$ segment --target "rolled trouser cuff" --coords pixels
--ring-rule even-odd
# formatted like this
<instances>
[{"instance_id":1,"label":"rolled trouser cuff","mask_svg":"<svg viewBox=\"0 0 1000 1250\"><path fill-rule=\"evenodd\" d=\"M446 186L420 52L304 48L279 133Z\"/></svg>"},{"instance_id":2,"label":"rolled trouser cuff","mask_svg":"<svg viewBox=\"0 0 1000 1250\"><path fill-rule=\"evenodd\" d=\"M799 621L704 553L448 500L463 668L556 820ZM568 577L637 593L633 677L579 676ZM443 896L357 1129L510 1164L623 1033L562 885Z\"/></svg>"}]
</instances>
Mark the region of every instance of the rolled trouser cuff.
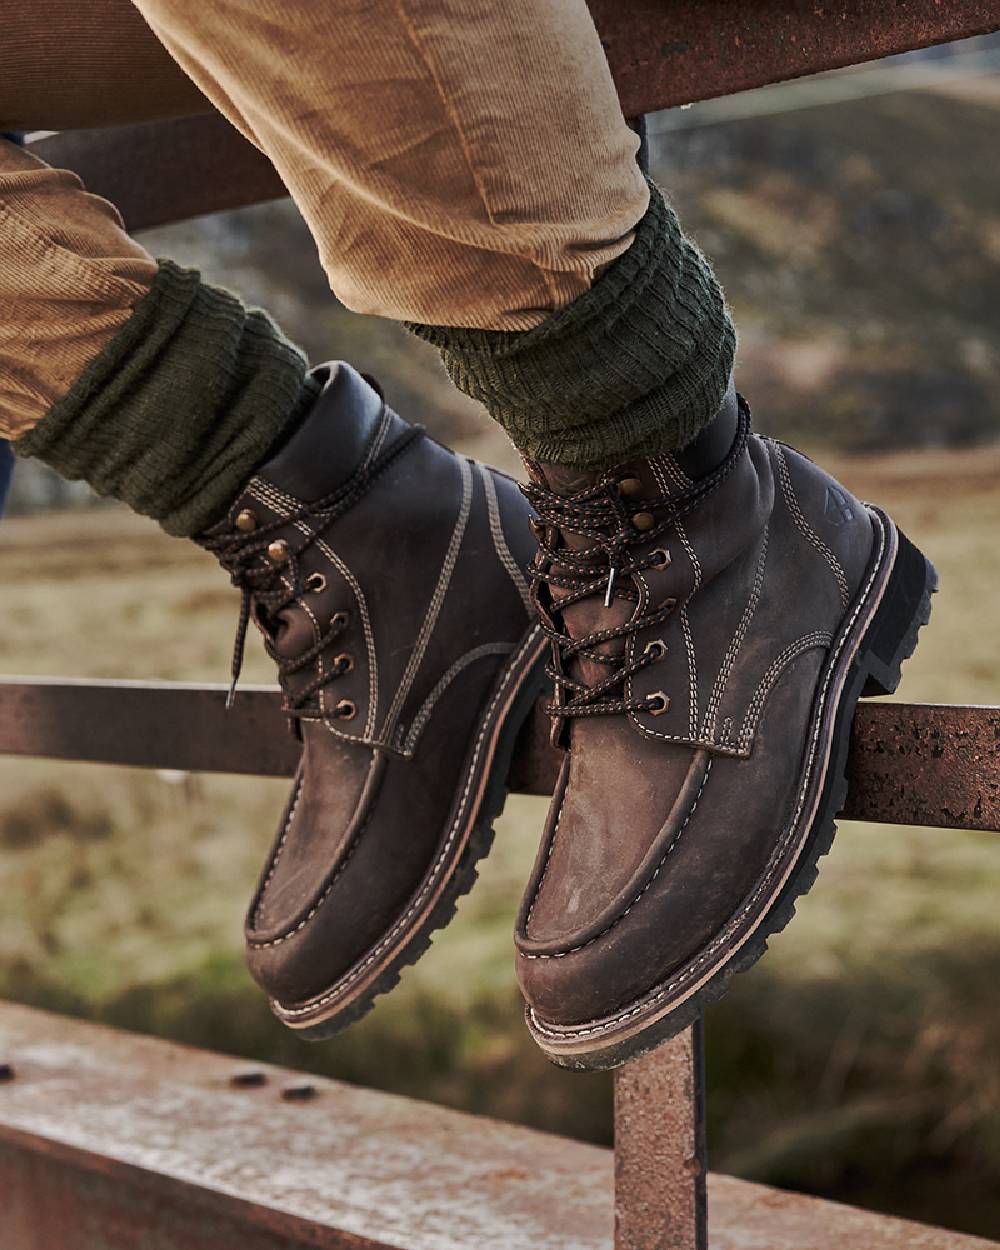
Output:
<instances>
[{"instance_id":1,"label":"rolled trouser cuff","mask_svg":"<svg viewBox=\"0 0 1000 1250\"><path fill-rule=\"evenodd\" d=\"M522 455L591 472L635 456L678 450L690 443L720 408L732 370L736 339L723 294L707 259L684 234L676 216L652 183L649 207L638 224L633 245L604 271L590 289L537 327L524 332L475 330L410 324L409 329L436 346L456 387L484 404L491 416L503 426Z\"/></svg>"},{"instance_id":2,"label":"rolled trouser cuff","mask_svg":"<svg viewBox=\"0 0 1000 1250\"><path fill-rule=\"evenodd\" d=\"M317 387L307 376L306 359L262 310L248 308L233 294L202 282L197 272L161 260L153 285L121 329L50 411L14 444L18 455L40 458L64 478L86 480L99 494L120 499L136 511L155 518L169 533L191 536L217 521L259 464L268 458L314 397Z\"/></svg>"}]
</instances>

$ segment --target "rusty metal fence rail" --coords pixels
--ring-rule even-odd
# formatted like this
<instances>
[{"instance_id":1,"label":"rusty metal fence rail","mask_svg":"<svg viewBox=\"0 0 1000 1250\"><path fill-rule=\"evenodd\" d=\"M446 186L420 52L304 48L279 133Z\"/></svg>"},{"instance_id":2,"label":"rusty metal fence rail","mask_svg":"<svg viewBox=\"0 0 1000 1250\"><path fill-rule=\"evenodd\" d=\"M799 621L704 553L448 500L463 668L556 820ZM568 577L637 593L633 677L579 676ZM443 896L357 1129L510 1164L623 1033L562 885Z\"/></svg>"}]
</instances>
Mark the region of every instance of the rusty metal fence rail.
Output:
<instances>
[{"instance_id":1,"label":"rusty metal fence rail","mask_svg":"<svg viewBox=\"0 0 1000 1250\"><path fill-rule=\"evenodd\" d=\"M288 733L277 687L244 686L232 710L225 711L225 686L181 683L18 678L0 676L0 755L34 756L165 769L271 776L292 776L297 762L298 744ZM1000 830L1000 707L862 702L855 719L848 765L849 797L842 818L874 822L978 830ZM510 774L510 789L524 794L551 794L561 761L549 742L547 720L540 703L518 739Z\"/></svg>"},{"instance_id":2,"label":"rusty metal fence rail","mask_svg":"<svg viewBox=\"0 0 1000 1250\"><path fill-rule=\"evenodd\" d=\"M621 1136L615 1152L332 1081L311 1078L306 1098L301 1076L263 1064L250 1070L228 1058L9 1005L0 1007L0 1060L9 1061L13 1078L0 1084L0 1245L5 1250L443 1250L609 1250L619 1217L619 1244L658 1250L691 1245L692 1225L672 1215L671 1198L682 1215L688 1208L683 1174L665 1173L660 1151L673 1155L672 1119L661 1111L664 1096L690 1092L669 1084L651 1060L638 1063L619 1107ZM712 1250L996 1250L992 1243L711 1174L708 1179Z\"/></svg>"},{"instance_id":3,"label":"rusty metal fence rail","mask_svg":"<svg viewBox=\"0 0 1000 1250\"><path fill-rule=\"evenodd\" d=\"M588 0L606 51L626 116L633 116L1000 29L1000 12L995 0L853 0L824 3L805 0ZM79 172L89 189L114 201L130 229L134 230L285 196L285 189L267 159L217 115L91 131L64 132L31 145L44 160Z\"/></svg>"}]
</instances>

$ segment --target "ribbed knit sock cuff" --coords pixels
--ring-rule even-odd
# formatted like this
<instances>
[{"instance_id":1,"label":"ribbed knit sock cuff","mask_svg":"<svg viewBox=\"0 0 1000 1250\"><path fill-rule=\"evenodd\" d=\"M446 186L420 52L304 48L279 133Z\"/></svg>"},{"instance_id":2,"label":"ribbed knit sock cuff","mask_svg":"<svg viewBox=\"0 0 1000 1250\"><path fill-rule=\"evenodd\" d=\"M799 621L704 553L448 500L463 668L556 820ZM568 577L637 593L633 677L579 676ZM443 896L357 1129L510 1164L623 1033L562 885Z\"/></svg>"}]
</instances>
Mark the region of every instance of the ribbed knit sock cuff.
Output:
<instances>
[{"instance_id":1,"label":"ribbed knit sock cuff","mask_svg":"<svg viewBox=\"0 0 1000 1250\"><path fill-rule=\"evenodd\" d=\"M630 247L583 294L535 328L524 332L409 325L410 330L438 347L453 382L460 390L482 402L524 455L543 461L591 471L607 468L633 456L677 450L687 445L718 411L727 388L735 351L735 333L721 290L706 259L682 231L676 216L652 183L650 203Z\"/></svg>"},{"instance_id":2,"label":"ribbed knit sock cuff","mask_svg":"<svg viewBox=\"0 0 1000 1250\"><path fill-rule=\"evenodd\" d=\"M86 480L99 494L119 498L136 511L154 517L170 534L195 535L222 517L248 478L276 449L317 393L303 356L262 310L246 308L234 295L202 283L198 273L161 260L157 277L124 326L45 417L14 444L18 455L38 457L65 478Z\"/></svg>"}]
</instances>

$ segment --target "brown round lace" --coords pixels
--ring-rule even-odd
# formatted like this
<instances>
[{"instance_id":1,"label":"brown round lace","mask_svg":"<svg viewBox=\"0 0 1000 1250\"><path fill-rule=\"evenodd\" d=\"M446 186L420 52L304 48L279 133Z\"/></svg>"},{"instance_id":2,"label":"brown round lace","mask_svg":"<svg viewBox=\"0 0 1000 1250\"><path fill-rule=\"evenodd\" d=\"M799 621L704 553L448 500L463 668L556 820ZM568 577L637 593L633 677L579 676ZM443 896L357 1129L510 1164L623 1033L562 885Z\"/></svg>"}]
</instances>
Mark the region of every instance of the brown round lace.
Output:
<instances>
[{"instance_id":1,"label":"brown round lace","mask_svg":"<svg viewBox=\"0 0 1000 1250\"><path fill-rule=\"evenodd\" d=\"M286 516L258 524L250 535L231 527L199 537L200 544L214 554L242 594L231 666L231 681L226 707L232 707L244 657L246 637L252 613L263 629L265 649L278 668L278 676L284 695L284 711L295 719L320 719L324 714L313 697L324 687L339 677L351 666L337 662L293 693L289 690L287 680L310 664L343 633L348 621L346 612L335 612L326 629L306 651L293 657L282 656L270 641L280 613L310 592L301 575L300 555L321 537L335 520L357 502L383 471L424 432L421 427L410 426L367 465L330 494L293 510ZM279 533L289 546L286 558L276 561L269 557L266 550ZM307 533L295 528L299 521L309 521Z\"/></svg>"},{"instance_id":2,"label":"brown round lace","mask_svg":"<svg viewBox=\"0 0 1000 1250\"><path fill-rule=\"evenodd\" d=\"M608 608L616 598L639 604L640 596L634 576L660 563L655 540L703 502L729 476L746 446L750 431L750 411L741 400L738 431L732 447L718 467L678 495L643 498L642 508L656 518L652 527L639 531L631 522L637 501L622 499L616 480L606 480L573 495L562 495L534 482L522 488L538 515L539 554L528 571L532 596L543 630L554 643L554 662L546 669L555 686L555 701L546 708L551 716L562 719L653 710L660 693L641 698L610 696L637 672L657 661L656 653L647 650L629 659L630 647L608 653L597 648L616 639L627 639L666 620L676 608L676 600L668 597L651 610L615 626L574 637L564 626L562 614L572 605L600 594ZM610 670L602 679L590 684L569 675L565 668L574 657L587 659ZM564 539L567 533L584 540L584 546L569 546ZM564 593L555 599L552 587Z\"/></svg>"}]
</instances>

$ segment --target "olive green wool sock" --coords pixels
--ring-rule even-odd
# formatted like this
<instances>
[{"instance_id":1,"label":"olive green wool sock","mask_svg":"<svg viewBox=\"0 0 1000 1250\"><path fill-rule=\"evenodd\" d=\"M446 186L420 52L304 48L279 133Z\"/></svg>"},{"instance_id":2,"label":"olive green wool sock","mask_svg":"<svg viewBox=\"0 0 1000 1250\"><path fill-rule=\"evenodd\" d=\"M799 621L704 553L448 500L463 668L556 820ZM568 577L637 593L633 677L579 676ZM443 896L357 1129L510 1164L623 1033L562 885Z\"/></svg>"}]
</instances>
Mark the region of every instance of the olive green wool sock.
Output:
<instances>
[{"instance_id":1,"label":"olive green wool sock","mask_svg":"<svg viewBox=\"0 0 1000 1250\"><path fill-rule=\"evenodd\" d=\"M630 247L598 277L591 289L529 331L494 331L414 325L407 328L438 347L453 382L460 390L482 402L524 455L542 461L590 471L608 468L633 456L677 450L688 444L719 410L728 385L735 349L735 332L720 289L708 261L683 234L676 216L652 183L650 203Z\"/></svg>"},{"instance_id":2,"label":"olive green wool sock","mask_svg":"<svg viewBox=\"0 0 1000 1250\"><path fill-rule=\"evenodd\" d=\"M14 444L18 455L38 457L65 478L86 480L98 493L120 499L136 511L155 518L169 534L194 536L221 518L252 473L271 456L319 392L307 374L306 360L262 310L246 308L234 295L202 283L198 273L162 260L156 280L124 326L45 417Z\"/></svg>"}]
</instances>

